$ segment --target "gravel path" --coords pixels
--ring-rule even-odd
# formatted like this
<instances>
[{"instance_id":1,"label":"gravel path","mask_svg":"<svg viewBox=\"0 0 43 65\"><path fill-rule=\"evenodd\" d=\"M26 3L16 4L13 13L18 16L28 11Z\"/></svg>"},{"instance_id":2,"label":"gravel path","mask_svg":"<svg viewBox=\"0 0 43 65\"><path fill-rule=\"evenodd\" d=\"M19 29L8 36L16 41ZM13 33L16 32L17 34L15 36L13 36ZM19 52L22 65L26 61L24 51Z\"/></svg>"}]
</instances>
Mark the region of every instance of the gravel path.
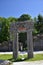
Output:
<instances>
[{"instance_id":1,"label":"gravel path","mask_svg":"<svg viewBox=\"0 0 43 65\"><path fill-rule=\"evenodd\" d=\"M14 62L13 65L43 65L43 60L39 61L35 61L27 62Z\"/></svg>"},{"instance_id":2,"label":"gravel path","mask_svg":"<svg viewBox=\"0 0 43 65\"><path fill-rule=\"evenodd\" d=\"M36 51L34 52L32 53L34 54L43 54L43 51ZM0 54L13 54L13 52L0 52ZM25 52L17 52L20 54L27 54L27 52L23 51Z\"/></svg>"}]
</instances>

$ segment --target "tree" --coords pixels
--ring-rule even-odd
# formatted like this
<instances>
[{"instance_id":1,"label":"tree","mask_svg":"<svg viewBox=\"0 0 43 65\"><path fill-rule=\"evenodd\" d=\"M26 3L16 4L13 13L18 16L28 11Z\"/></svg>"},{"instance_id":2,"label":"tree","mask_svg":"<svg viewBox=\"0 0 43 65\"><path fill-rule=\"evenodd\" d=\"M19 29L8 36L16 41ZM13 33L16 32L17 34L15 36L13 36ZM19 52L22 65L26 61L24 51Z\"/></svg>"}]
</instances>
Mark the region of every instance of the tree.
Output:
<instances>
[{"instance_id":1,"label":"tree","mask_svg":"<svg viewBox=\"0 0 43 65\"><path fill-rule=\"evenodd\" d=\"M10 17L8 18L7 18L9 22L15 22L19 19L14 17Z\"/></svg>"},{"instance_id":2,"label":"tree","mask_svg":"<svg viewBox=\"0 0 43 65\"><path fill-rule=\"evenodd\" d=\"M27 14L24 14L19 17L21 18L18 18L18 21L24 21L32 19L31 18L31 16Z\"/></svg>"},{"instance_id":3,"label":"tree","mask_svg":"<svg viewBox=\"0 0 43 65\"><path fill-rule=\"evenodd\" d=\"M33 35L37 35L38 33L36 26L37 28L37 17L34 17L34 24Z\"/></svg>"},{"instance_id":4,"label":"tree","mask_svg":"<svg viewBox=\"0 0 43 65\"><path fill-rule=\"evenodd\" d=\"M9 37L9 23L7 19L6 18L2 18L1 22L1 26L0 35L0 42L7 41L8 41Z\"/></svg>"},{"instance_id":5,"label":"tree","mask_svg":"<svg viewBox=\"0 0 43 65\"><path fill-rule=\"evenodd\" d=\"M10 36L9 31L9 29L10 23L14 21L15 22L19 19L12 17L7 18L1 17L0 18L0 42L7 41L8 41Z\"/></svg>"},{"instance_id":6,"label":"tree","mask_svg":"<svg viewBox=\"0 0 43 65\"><path fill-rule=\"evenodd\" d=\"M37 29L38 33L43 33L43 16L39 14L37 20L35 28Z\"/></svg>"}]
</instances>

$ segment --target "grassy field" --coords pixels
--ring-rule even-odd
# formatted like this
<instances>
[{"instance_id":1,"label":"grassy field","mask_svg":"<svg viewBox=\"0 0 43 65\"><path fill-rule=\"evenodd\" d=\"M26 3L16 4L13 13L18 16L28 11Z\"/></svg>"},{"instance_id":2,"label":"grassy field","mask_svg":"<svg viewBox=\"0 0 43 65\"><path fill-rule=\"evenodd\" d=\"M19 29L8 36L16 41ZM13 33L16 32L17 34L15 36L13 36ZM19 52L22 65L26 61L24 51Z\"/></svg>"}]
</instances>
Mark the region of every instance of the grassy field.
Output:
<instances>
[{"instance_id":1,"label":"grassy field","mask_svg":"<svg viewBox=\"0 0 43 65\"><path fill-rule=\"evenodd\" d=\"M43 54L37 54L35 55L34 56L34 57L30 59L25 60L27 61L32 61L43 60Z\"/></svg>"},{"instance_id":2,"label":"grassy field","mask_svg":"<svg viewBox=\"0 0 43 65\"><path fill-rule=\"evenodd\" d=\"M43 54L38 54L34 55L34 57L30 59L27 59L27 55L22 55L24 56L20 55L18 56L17 60L14 60L12 54L0 54L0 60L5 60L16 61L24 61L22 60L27 61L32 61L43 60Z\"/></svg>"},{"instance_id":3,"label":"grassy field","mask_svg":"<svg viewBox=\"0 0 43 65\"><path fill-rule=\"evenodd\" d=\"M12 54L0 54L0 60L7 60L12 58Z\"/></svg>"}]
</instances>

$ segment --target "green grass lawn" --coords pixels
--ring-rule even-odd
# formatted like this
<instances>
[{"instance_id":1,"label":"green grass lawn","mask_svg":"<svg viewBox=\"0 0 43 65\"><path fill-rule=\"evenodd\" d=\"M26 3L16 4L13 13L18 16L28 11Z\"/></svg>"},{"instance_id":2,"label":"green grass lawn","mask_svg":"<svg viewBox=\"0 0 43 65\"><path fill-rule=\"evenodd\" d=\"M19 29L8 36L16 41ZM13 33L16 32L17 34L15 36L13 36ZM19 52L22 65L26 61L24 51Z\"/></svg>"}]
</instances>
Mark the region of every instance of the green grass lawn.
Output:
<instances>
[{"instance_id":1,"label":"green grass lawn","mask_svg":"<svg viewBox=\"0 0 43 65\"><path fill-rule=\"evenodd\" d=\"M27 55L22 55L24 56L20 55L19 55L16 61L22 61L22 58L25 58L24 61L32 61L43 60L43 54L38 54L34 55L34 57L29 59L27 59ZM6 60L15 61L13 58L12 54L0 54L0 60Z\"/></svg>"},{"instance_id":2,"label":"green grass lawn","mask_svg":"<svg viewBox=\"0 0 43 65\"><path fill-rule=\"evenodd\" d=\"M12 58L12 54L0 54L0 60L7 60Z\"/></svg>"},{"instance_id":3,"label":"green grass lawn","mask_svg":"<svg viewBox=\"0 0 43 65\"><path fill-rule=\"evenodd\" d=\"M35 54L33 58L28 59L25 61L32 61L43 60L43 54Z\"/></svg>"}]
</instances>

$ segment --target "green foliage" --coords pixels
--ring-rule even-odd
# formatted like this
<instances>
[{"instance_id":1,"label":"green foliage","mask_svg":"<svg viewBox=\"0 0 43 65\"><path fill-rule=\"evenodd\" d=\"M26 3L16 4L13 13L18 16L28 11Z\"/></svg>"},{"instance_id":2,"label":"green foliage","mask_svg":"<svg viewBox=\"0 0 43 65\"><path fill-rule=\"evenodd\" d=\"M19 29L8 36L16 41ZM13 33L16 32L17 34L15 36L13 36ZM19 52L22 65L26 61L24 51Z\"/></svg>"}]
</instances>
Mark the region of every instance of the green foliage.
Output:
<instances>
[{"instance_id":1,"label":"green foliage","mask_svg":"<svg viewBox=\"0 0 43 65\"><path fill-rule=\"evenodd\" d=\"M0 42L7 41L8 41L10 37L9 30L10 23L14 21L14 22L17 21L17 18L12 17L6 18L0 17Z\"/></svg>"},{"instance_id":2,"label":"green foliage","mask_svg":"<svg viewBox=\"0 0 43 65\"><path fill-rule=\"evenodd\" d=\"M10 18L7 18L9 22L14 22L18 21L18 19L13 17L8 17Z\"/></svg>"},{"instance_id":3,"label":"green foliage","mask_svg":"<svg viewBox=\"0 0 43 65\"><path fill-rule=\"evenodd\" d=\"M21 18L18 18L18 21L24 21L32 19L31 18L31 16L27 14L24 14L19 17Z\"/></svg>"},{"instance_id":4,"label":"green foliage","mask_svg":"<svg viewBox=\"0 0 43 65\"><path fill-rule=\"evenodd\" d=\"M43 33L43 16L39 14L37 20L35 24L35 28L37 29L38 33Z\"/></svg>"},{"instance_id":5,"label":"green foliage","mask_svg":"<svg viewBox=\"0 0 43 65\"><path fill-rule=\"evenodd\" d=\"M9 23L7 19L6 18L2 18L1 22L0 26L1 24L0 29L1 27L0 34L0 42L6 41L9 40Z\"/></svg>"}]
</instances>

